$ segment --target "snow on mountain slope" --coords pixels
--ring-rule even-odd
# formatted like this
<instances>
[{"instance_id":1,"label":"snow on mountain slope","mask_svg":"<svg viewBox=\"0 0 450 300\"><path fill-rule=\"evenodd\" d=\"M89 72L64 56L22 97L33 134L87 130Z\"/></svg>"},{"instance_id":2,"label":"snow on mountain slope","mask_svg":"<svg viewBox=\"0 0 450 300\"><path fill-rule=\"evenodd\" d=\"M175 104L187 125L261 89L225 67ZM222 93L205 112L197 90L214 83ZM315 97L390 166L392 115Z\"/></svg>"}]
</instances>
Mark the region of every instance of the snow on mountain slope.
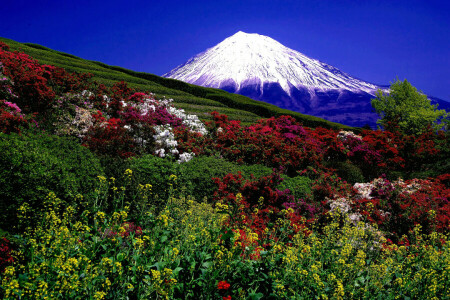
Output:
<instances>
[{"instance_id":1,"label":"snow on mountain slope","mask_svg":"<svg viewBox=\"0 0 450 300\"><path fill-rule=\"evenodd\" d=\"M321 117L333 121L353 126L374 125L378 116L373 113L370 104L370 100L378 89L382 87L354 78L332 66L308 57L301 53L284 46L280 43L269 37L257 34L248 34L240 31L213 47L195 56L163 76L206 87L220 88L229 92L241 94L257 100L265 101L284 108Z\"/></svg>"},{"instance_id":2,"label":"snow on mountain slope","mask_svg":"<svg viewBox=\"0 0 450 300\"><path fill-rule=\"evenodd\" d=\"M233 80L237 90L242 86L250 82L254 83L275 82L279 83L284 91L289 95L292 86L303 86L312 90L316 88L333 89L341 89L361 91L372 93L379 87L375 85L353 78L347 74L331 66L306 56L299 52L284 46L270 37L257 34L248 34L240 31L217 45L193 57L186 63L163 75L164 76L203 86L219 88Z\"/></svg>"}]
</instances>

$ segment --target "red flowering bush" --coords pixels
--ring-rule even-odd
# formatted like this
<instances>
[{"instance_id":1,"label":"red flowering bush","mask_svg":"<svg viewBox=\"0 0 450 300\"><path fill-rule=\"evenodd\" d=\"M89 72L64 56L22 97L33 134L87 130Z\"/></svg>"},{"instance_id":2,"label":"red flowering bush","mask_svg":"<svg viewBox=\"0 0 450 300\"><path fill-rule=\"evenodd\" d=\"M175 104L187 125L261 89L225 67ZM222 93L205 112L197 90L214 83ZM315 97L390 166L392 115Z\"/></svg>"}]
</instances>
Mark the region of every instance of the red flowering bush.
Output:
<instances>
[{"instance_id":1,"label":"red flowering bush","mask_svg":"<svg viewBox=\"0 0 450 300\"><path fill-rule=\"evenodd\" d=\"M0 44L0 55L1 67L0 72L10 80L6 86L11 96L15 98L14 102L18 104L23 110L26 113L36 112L45 115L52 106L56 100L56 96L65 93L79 91L85 89L89 86L88 79L93 76L89 74L84 74L80 75L66 72L63 68L59 68L54 66L40 64L38 61L23 53L8 51L9 47L3 43Z\"/></svg>"},{"instance_id":2,"label":"red flowering bush","mask_svg":"<svg viewBox=\"0 0 450 300\"><path fill-rule=\"evenodd\" d=\"M84 137L83 145L99 154L114 156L118 156L124 158L130 157L136 154L132 151L135 147L135 142L124 127L125 123L120 119L114 118L106 119L99 110L97 114L93 114L95 121L94 126L89 130L88 134Z\"/></svg>"},{"instance_id":3,"label":"red flowering bush","mask_svg":"<svg viewBox=\"0 0 450 300\"><path fill-rule=\"evenodd\" d=\"M283 166L288 173L295 174L295 170L304 168L309 165L316 166L321 166L324 152L321 148L322 143L318 140L316 136L298 124L294 119L286 116L261 120L257 123L247 127L242 127L238 121L230 121L226 115L221 115L213 111L214 122L209 126L213 136L212 144L205 145L213 149L203 151L208 152L214 151L218 152L227 159L241 163L253 164L258 163L277 168Z\"/></svg>"},{"instance_id":4,"label":"red flowering bush","mask_svg":"<svg viewBox=\"0 0 450 300\"><path fill-rule=\"evenodd\" d=\"M358 191L354 198L353 203L354 210L358 211L365 219L372 223L376 223L384 231L392 234L392 238L396 241L403 235L408 233L417 225L421 225L423 232L428 234L434 231L441 232L447 232L450 227L450 189L445 184L446 175L439 178L431 180L424 180L414 179L414 180L390 182L384 178L379 178L368 184L355 185Z\"/></svg>"},{"instance_id":5,"label":"red flowering bush","mask_svg":"<svg viewBox=\"0 0 450 300\"><path fill-rule=\"evenodd\" d=\"M278 220L287 216L283 214L289 209L288 219L290 222L290 227L293 232L297 232L304 227L304 221L309 219L311 220L317 217L320 212L317 206L302 199L295 199L289 189L281 191L276 188L282 180L277 172L274 171L271 175L257 179L245 181L244 183L241 174L228 174L222 178L213 178L218 187L214 194L214 200L219 203L228 205L230 208L230 216L227 222L228 228L236 228L240 234L238 242L240 246L242 256L253 258L259 256L260 246L268 246L271 242L260 242L276 239L272 234L266 235L266 229L272 229L277 223ZM248 228L260 237L260 241L256 242L248 237L247 232L241 232L240 228Z\"/></svg>"},{"instance_id":6,"label":"red flowering bush","mask_svg":"<svg viewBox=\"0 0 450 300\"><path fill-rule=\"evenodd\" d=\"M13 263L14 261L13 257L11 255L11 245L9 240L5 238L1 238L3 239L0 239L0 273L4 273L3 272L7 266Z\"/></svg>"},{"instance_id":7,"label":"red flowering bush","mask_svg":"<svg viewBox=\"0 0 450 300\"><path fill-rule=\"evenodd\" d=\"M26 116L21 113L21 109L14 103L9 102L4 100L0 100L0 132L6 133L8 134L12 132L19 133L22 129L26 127L29 121Z\"/></svg>"},{"instance_id":8,"label":"red flowering bush","mask_svg":"<svg viewBox=\"0 0 450 300\"><path fill-rule=\"evenodd\" d=\"M230 284L228 282L224 281L220 281L217 286L218 289L221 290L226 290L230 288Z\"/></svg>"},{"instance_id":9,"label":"red flowering bush","mask_svg":"<svg viewBox=\"0 0 450 300\"><path fill-rule=\"evenodd\" d=\"M122 238L126 238L132 235L135 237L140 236L143 234L142 229L140 226L135 225L135 223L131 222L125 222L120 226L116 226L111 228L107 228L102 232L99 228L99 232L103 237L112 238L116 237L118 235L122 237Z\"/></svg>"}]
</instances>

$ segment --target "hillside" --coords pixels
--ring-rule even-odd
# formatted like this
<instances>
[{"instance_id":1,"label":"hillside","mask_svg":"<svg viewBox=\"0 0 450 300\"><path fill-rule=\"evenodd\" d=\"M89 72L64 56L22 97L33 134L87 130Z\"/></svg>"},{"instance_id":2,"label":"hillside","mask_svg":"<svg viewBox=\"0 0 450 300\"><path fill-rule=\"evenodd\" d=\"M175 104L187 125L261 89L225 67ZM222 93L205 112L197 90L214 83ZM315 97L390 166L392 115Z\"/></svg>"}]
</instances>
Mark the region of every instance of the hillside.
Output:
<instances>
[{"instance_id":1,"label":"hillside","mask_svg":"<svg viewBox=\"0 0 450 300\"><path fill-rule=\"evenodd\" d=\"M231 120L239 120L244 124L249 124L261 118L284 115L289 115L306 125L311 127L340 128L351 128L341 124L330 122L323 119L294 112L264 102L253 100L244 96L229 93L219 89L201 87L143 72L137 72L116 66L110 66L100 62L85 60L73 55L53 50L37 44L23 43L0 37L0 41L4 42L10 46L11 50L19 50L33 57L41 63L62 67L71 72L77 72L92 73L94 80L109 86L118 81L125 81L133 88L154 93L157 98L172 98L176 107L185 109L187 113L197 114L203 120L211 120L210 112L215 111L228 115Z\"/></svg>"},{"instance_id":2,"label":"hillside","mask_svg":"<svg viewBox=\"0 0 450 300\"><path fill-rule=\"evenodd\" d=\"M217 112L211 113L212 121L205 123L173 106L171 101L131 89L124 81L107 86L93 82L88 75L70 73L62 68L40 63L25 53L10 51L7 45L0 42L0 234L0 299L268 299L392 299L400 294L407 299L448 299L450 254L450 141L448 132L429 129L416 135L404 133L392 124L392 130L362 130L359 134L337 129L305 126L290 116L270 117L246 126ZM105 73L127 74L102 67ZM62 56L50 50L32 50ZM166 88L153 82L153 88ZM130 79L146 81L130 75ZM86 61L68 57L76 62Z\"/></svg>"}]
</instances>

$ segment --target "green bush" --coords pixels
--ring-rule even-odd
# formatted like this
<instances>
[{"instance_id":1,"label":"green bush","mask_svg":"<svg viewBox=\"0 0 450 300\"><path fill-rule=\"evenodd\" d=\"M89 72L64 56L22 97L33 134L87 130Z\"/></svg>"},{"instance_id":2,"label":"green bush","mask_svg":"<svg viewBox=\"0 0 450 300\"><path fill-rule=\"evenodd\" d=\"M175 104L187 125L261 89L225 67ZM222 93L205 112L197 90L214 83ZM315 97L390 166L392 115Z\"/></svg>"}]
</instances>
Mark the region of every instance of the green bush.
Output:
<instances>
[{"instance_id":1,"label":"green bush","mask_svg":"<svg viewBox=\"0 0 450 300\"><path fill-rule=\"evenodd\" d=\"M328 166L335 169L338 176L345 180L349 183L353 184L359 182L364 182L366 181L362 171L359 167L355 165L348 161L344 162L335 162L329 165Z\"/></svg>"},{"instance_id":2,"label":"green bush","mask_svg":"<svg viewBox=\"0 0 450 300\"><path fill-rule=\"evenodd\" d=\"M289 189L296 199L305 199L307 194L311 194L311 186L313 182L314 181L305 176L298 176L294 177L288 177L284 178L283 182L279 185L278 189L281 190Z\"/></svg>"},{"instance_id":3,"label":"green bush","mask_svg":"<svg viewBox=\"0 0 450 300\"><path fill-rule=\"evenodd\" d=\"M152 194L157 197L160 201L165 201L168 199L171 186L174 182L170 178L171 174L178 176L179 172L179 164L168 159L161 158L150 154L137 158L131 158L129 167L133 172L133 177L135 181L135 186L148 184L152 184Z\"/></svg>"},{"instance_id":4,"label":"green bush","mask_svg":"<svg viewBox=\"0 0 450 300\"><path fill-rule=\"evenodd\" d=\"M187 163L180 165L180 180L179 185L185 187L187 195L192 195L195 199L200 200L204 199L206 197L210 199L217 187L212 178L216 177L221 178L230 173L236 173L241 172L242 176L247 179L250 179L252 174L257 178L269 175L273 170L269 168L261 165L240 165L215 157L196 157Z\"/></svg>"},{"instance_id":5,"label":"green bush","mask_svg":"<svg viewBox=\"0 0 450 300\"><path fill-rule=\"evenodd\" d=\"M126 170L130 168L130 160L123 159L119 157L115 157L105 155L99 156L99 159L105 175L108 178L114 177L117 181L116 185L121 186L127 184L124 182L122 182L123 176Z\"/></svg>"},{"instance_id":6,"label":"green bush","mask_svg":"<svg viewBox=\"0 0 450 300\"><path fill-rule=\"evenodd\" d=\"M38 208L44 199L51 191L56 193L65 203L72 203L78 194L89 196L93 191L97 183L97 176L103 174L99 161L87 148L83 147L75 140L42 134L34 135L0 134L0 150L2 154L0 158L0 209L2 215L0 226L9 231L15 223L16 210L26 201L32 209Z\"/></svg>"}]
</instances>

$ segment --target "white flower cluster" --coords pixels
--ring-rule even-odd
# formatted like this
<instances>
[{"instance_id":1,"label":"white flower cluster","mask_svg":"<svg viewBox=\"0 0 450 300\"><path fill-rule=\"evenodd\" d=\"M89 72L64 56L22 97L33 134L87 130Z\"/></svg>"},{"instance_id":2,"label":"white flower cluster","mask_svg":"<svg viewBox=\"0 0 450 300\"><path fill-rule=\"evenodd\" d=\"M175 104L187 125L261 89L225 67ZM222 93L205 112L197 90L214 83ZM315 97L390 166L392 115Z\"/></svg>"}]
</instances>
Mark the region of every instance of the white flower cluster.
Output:
<instances>
[{"instance_id":1,"label":"white flower cluster","mask_svg":"<svg viewBox=\"0 0 450 300\"><path fill-rule=\"evenodd\" d=\"M89 110L77 106L75 107L76 113L76 114L74 118L71 123L71 127L74 133L77 137L81 139L87 134L89 129L94 123L93 117L92 116Z\"/></svg>"},{"instance_id":2,"label":"white flower cluster","mask_svg":"<svg viewBox=\"0 0 450 300\"><path fill-rule=\"evenodd\" d=\"M381 188L381 187L385 186L385 188L392 188L395 186L391 183L387 184L383 178L377 178L372 181L373 182L365 183L355 183L353 187L358 193L357 197L360 199L364 198L366 199L370 199L374 198L371 195L373 190L377 188Z\"/></svg>"},{"instance_id":3,"label":"white flower cluster","mask_svg":"<svg viewBox=\"0 0 450 300\"><path fill-rule=\"evenodd\" d=\"M192 131L200 133L203 135L207 134L207 130L203 123L200 121L197 115L190 115L185 113L184 109L178 109L172 106L170 106L166 108L169 113L183 120L183 124L186 126Z\"/></svg>"},{"instance_id":4,"label":"white flower cluster","mask_svg":"<svg viewBox=\"0 0 450 300\"><path fill-rule=\"evenodd\" d=\"M331 212L333 212L339 210L340 212L345 214L349 212L351 208L350 205L345 197L343 197L333 200L328 200L328 202L330 205Z\"/></svg>"},{"instance_id":5,"label":"white flower cluster","mask_svg":"<svg viewBox=\"0 0 450 300\"><path fill-rule=\"evenodd\" d=\"M195 155L194 153L190 153L186 152L184 153L183 153L179 155L179 159L177 161L178 163L182 163L190 161Z\"/></svg>"},{"instance_id":6,"label":"white flower cluster","mask_svg":"<svg viewBox=\"0 0 450 300\"><path fill-rule=\"evenodd\" d=\"M355 183L354 188L358 193L357 197L361 199L363 198L368 199L374 198L371 196L373 190L382 186L386 184L384 179L380 178L375 178L372 182L366 183ZM411 194L415 192L421 188L420 182L416 179L412 180L408 185L400 178L398 180L388 184L388 188L400 188L400 193L406 193Z\"/></svg>"},{"instance_id":7,"label":"white flower cluster","mask_svg":"<svg viewBox=\"0 0 450 300\"><path fill-rule=\"evenodd\" d=\"M401 192L403 193L412 194L419 190L422 186L419 179L413 179L410 184L406 184L403 180L404 179L399 178L398 180L393 182L394 186L398 186L402 187L402 188Z\"/></svg>"},{"instance_id":8,"label":"white flower cluster","mask_svg":"<svg viewBox=\"0 0 450 300\"><path fill-rule=\"evenodd\" d=\"M157 106L161 106L165 107L168 112L174 116L182 120L183 124L187 127L192 131L200 133L204 135L207 134L207 130L205 126L199 119L197 115L191 115L185 113L184 109L178 109L172 106L173 99L167 99L165 98L157 100L153 99L153 94L149 94L150 97L144 99L144 103L138 104L137 107L143 116L150 111L155 111ZM124 107L127 105L123 102Z\"/></svg>"},{"instance_id":9,"label":"white flower cluster","mask_svg":"<svg viewBox=\"0 0 450 300\"><path fill-rule=\"evenodd\" d=\"M155 152L155 154L161 157L165 157L167 153L168 154L176 155L179 153L176 147L178 145L174 135L171 127L169 124L161 125L154 126L155 133L154 138L157 149ZM166 154L166 149L168 151Z\"/></svg>"},{"instance_id":10,"label":"white flower cluster","mask_svg":"<svg viewBox=\"0 0 450 300\"><path fill-rule=\"evenodd\" d=\"M344 197L340 197L342 198L332 199L326 198L328 204L329 202L331 212L339 211L341 213L347 215L351 223L355 225L361 220L362 216L361 214L357 213L352 213L351 210L351 206L349 200Z\"/></svg>"},{"instance_id":11,"label":"white flower cluster","mask_svg":"<svg viewBox=\"0 0 450 300\"><path fill-rule=\"evenodd\" d=\"M371 195L372 191L375 186L374 184L369 182L370 183L355 183L353 187L358 192L357 197L361 199L365 198L366 199L372 199Z\"/></svg>"},{"instance_id":12,"label":"white flower cluster","mask_svg":"<svg viewBox=\"0 0 450 300\"><path fill-rule=\"evenodd\" d=\"M203 123L198 118L198 116L186 114L184 110L175 108L171 104L173 100L164 98L160 100L155 100L153 97L144 99L144 103L138 105L138 107L142 115L146 114L150 111L155 111L157 106L164 106L169 113L182 120L184 125L189 128L189 130L203 134L207 134L207 130ZM177 142L173 133L173 130L169 124L155 126L154 129L156 134L153 136L157 147L155 154L161 157L165 157L166 155L173 156L179 155L178 163L182 163L190 161L195 155L194 153L185 153L179 154L179 150L177 148Z\"/></svg>"},{"instance_id":13,"label":"white flower cluster","mask_svg":"<svg viewBox=\"0 0 450 300\"><path fill-rule=\"evenodd\" d=\"M346 131L342 130L338 133L337 138L339 139L343 142L346 142L349 137L355 138L359 140L362 140L362 136L354 134L352 131Z\"/></svg>"},{"instance_id":14,"label":"white flower cluster","mask_svg":"<svg viewBox=\"0 0 450 300\"><path fill-rule=\"evenodd\" d=\"M154 126L155 133L157 133L153 136L157 149L155 150L155 154L160 157L171 156L176 156L180 153L177 147L178 144L176 140L171 127L168 123L164 125L160 125ZM178 163L182 163L190 161L195 155L194 153L187 153L187 152L179 155Z\"/></svg>"}]
</instances>

